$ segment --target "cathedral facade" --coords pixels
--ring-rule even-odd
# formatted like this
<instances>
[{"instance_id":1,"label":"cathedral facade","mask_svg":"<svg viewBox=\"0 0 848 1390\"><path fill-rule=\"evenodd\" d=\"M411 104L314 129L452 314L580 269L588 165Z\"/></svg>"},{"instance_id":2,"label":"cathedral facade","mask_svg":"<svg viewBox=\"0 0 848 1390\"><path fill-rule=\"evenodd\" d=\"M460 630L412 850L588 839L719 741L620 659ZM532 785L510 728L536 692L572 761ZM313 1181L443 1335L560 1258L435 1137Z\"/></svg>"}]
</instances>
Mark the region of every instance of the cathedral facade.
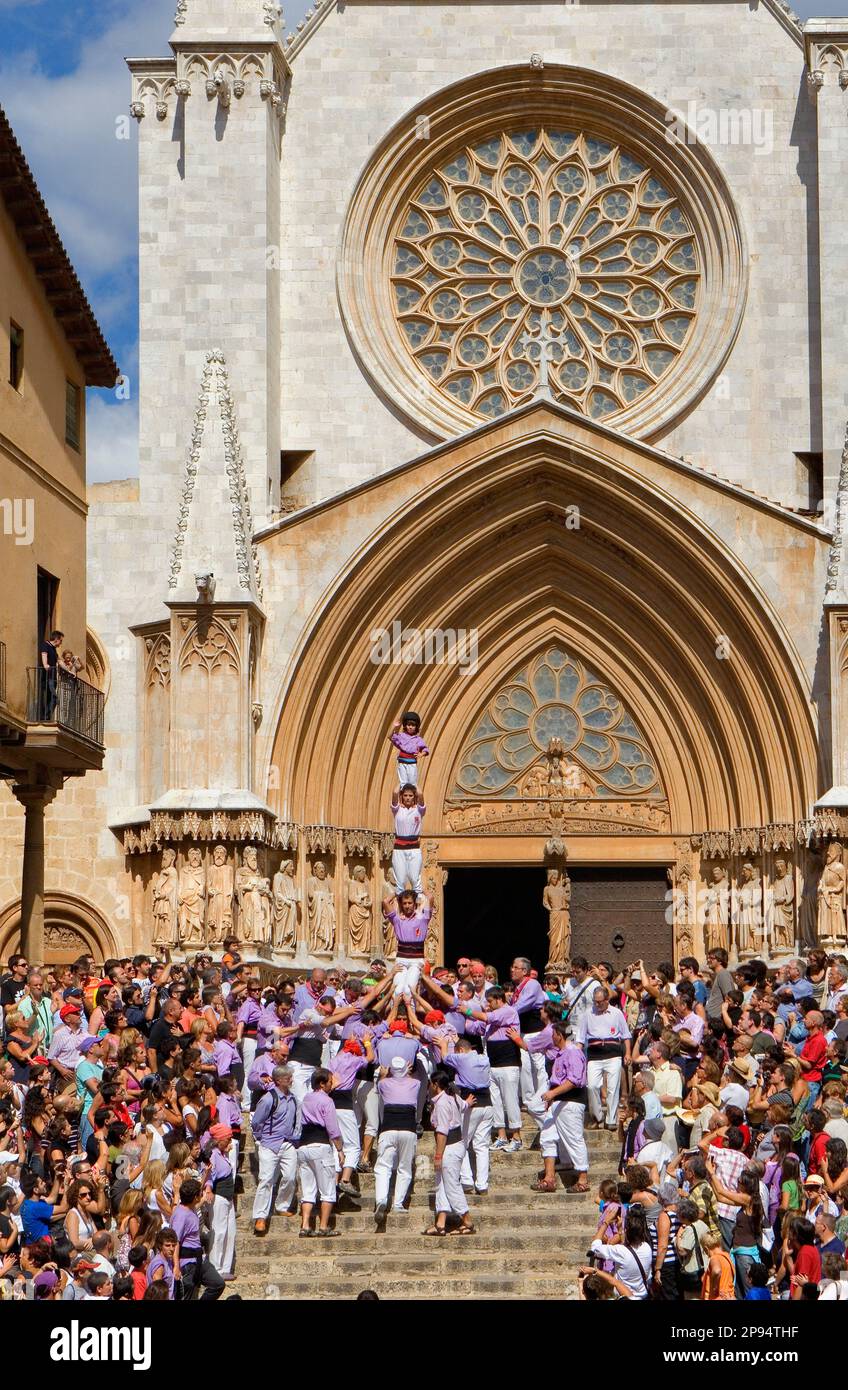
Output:
<instances>
[{"instance_id":1,"label":"cathedral facade","mask_svg":"<svg viewBox=\"0 0 848 1390\"><path fill-rule=\"evenodd\" d=\"M428 953L435 962L462 942L462 919L474 898L495 923L486 874L509 868L551 915L551 957L672 958L724 944L734 957L788 956L801 944L846 942L842 838L848 831L848 600L844 565L847 284L843 205L848 156L848 35L835 20L800 23L782 3L443 3L439 0L327 0L287 37L272 0L180 0L165 56L128 59L140 147L140 480L90 489L89 622L107 657L106 763L81 792L69 785L48 811L47 894L73 891L87 906L87 941L111 952L218 947L232 931L258 959L285 967L393 953L378 910L390 880L395 762L386 736L404 708L418 711L426 744L423 883L436 902ZM451 884L473 869L472 898L451 898ZM15 931L13 883L6 893L5 945ZM502 922L518 945L521 919Z\"/></svg>"}]
</instances>

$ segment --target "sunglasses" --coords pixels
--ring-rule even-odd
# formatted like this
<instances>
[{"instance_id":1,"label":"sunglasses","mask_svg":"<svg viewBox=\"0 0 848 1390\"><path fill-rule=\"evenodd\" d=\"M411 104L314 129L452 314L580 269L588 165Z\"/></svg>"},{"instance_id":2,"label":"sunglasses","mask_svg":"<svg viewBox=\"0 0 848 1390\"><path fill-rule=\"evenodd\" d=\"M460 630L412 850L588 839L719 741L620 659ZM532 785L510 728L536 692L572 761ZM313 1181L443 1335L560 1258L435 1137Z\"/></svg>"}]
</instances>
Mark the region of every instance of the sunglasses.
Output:
<instances>
[{"instance_id":1,"label":"sunglasses","mask_svg":"<svg viewBox=\"0 0 848 1390\"><path fill-rule=\"evenodd\" d=\"M470 967L470 961L466 960L461 960L457 962L457 967L459 968Z\"/></svg>"}]
</instances>

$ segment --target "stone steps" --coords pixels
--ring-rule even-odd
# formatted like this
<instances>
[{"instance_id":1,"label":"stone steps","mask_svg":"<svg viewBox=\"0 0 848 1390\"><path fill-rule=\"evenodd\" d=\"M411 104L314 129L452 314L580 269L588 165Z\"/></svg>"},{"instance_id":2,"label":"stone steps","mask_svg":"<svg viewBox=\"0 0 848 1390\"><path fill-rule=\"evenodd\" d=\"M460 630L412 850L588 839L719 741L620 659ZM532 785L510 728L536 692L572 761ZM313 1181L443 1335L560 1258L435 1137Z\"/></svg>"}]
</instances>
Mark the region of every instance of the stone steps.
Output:
<instances>
[{"instance_id":1,"label":"stone steps","mask_svg":"<svg viewBox=\"0 0 848 1390\"><path fill-rule=\"evenodd\" d=\"M299 1219L272 1214L267 1235L258 1239L252 1232L252 1202L257 1178L252 1138L248 1133L240 1171L242 1191L238 1199L237 1276L228 1287L246 1299L350 1300L363 1288L374 1288L382 1299L429 1300L447 1297L476 1300L576 1299L575 1273L597 1228L596 1181L615 1172L620 1147L617 1135L603 1131L588 1131L591 1193L569 1197L566 1190L574 1175L563 1170L557 1194L535 1194L530 1187L542 1166L541 1153L529 1147L539 1128L526 1117L521 1131L525 1147L516 1153L490 1152L490 1192L466 1194L477 1230L474 1237L425 1237L421 1231L432 1221L434 1136L428 1132L419 1139L415 1178L405 1214L390 1213L378 1229L374 1222L374 1173L356 1175L360 1198L340 1197L333 1219L338 1238L299 1240Z\"/></svg>"}]
</instances>

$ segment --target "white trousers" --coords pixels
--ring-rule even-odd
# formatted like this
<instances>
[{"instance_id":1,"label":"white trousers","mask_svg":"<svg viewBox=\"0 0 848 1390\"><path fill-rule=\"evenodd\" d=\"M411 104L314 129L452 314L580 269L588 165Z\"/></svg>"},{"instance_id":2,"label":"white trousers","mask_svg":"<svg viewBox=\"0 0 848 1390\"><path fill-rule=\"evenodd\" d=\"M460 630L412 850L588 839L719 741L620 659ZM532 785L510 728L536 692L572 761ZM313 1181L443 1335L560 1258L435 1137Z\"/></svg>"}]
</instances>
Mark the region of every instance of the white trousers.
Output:
<instances>
[{"instance_id":1,"label":"white trousers","mask_svg":"<svg viewBox=\"0 0 848 1390\"><path fill-rule=\"evenodd\" d=\"M242 1042L242 1055L245 1077L241 1095L241 1105L243 1110L249 1110L251 1103L251 1092L247 1082L248 1076L255 1059L257 1048L257 1039L253 1037L243 1037Z\"/></svg>"},{"instance_id":2,"label":"white trousers","mask_svg":"<svg viewBox=\"0 0 848 1390\"><path fill-rule=\"evenodd\" d=\"M423 863L422 853L420 849L410 849L394 848L392 855L392 876L399 895L410 883L414 893L419 894L423 891L421 878Z\"/></svg>"},{"instance_id":3,"label":"white trousers","mask_svg":"<svg viewBox=\"0 0 848 1390\"><path fill-rule=\"evenodd\" d=\"M359 1122L354 1109L337 1109L336 1116L342 1136L343 1152L341 1161L338 1156L338 1152L334 1150L336 1156L335 1163L337 1171L349 1168L355 1169L361 1156L361 1147Z\"/></svg>"},{"instance_id":4,"label":"white trousers","mask_svg":"<svg viewBox=\"0 0 848 1390\"><path fill-rule=\"evenodd\" d=\"M419 980L425 964L424 958L408 960L397 972L394 977L393 995L396 998L409 993L418 989Z\"/></svg>"},{"instance_id":5,"label":"white trousers","mask_svg":"<svg viewBox=\"0 0 848 1390\"><path fill-rule=\"evenodd\" d=\"M542 1099L543 1095L552 1087L546 1072L540 1089L528 1100L526 1108L528 1112L538 1124L540 1131L543 1129L548 1113Z\"/></svg>"},{"instance_id":6,"label":"white trousers","mask_svg":"<svg viewBox=\"0 0 848 1390\"><path fill-rule=\"evenodd\" d=\"M377 1136L379 1129L380 1107L380 1099L376 1084L372 1081L363 1081L358 1085L355 1097L355 1104L359 1107L365 1123L364 1134L373 1138Z\"/></svg>"},{"instance_id":7,"label":"white trousers","mask_svg":"<svg viewBox=\"0 0 848 1390\"><path fill-rule=\"evenodd\" d=\"M334 1146L322 1143L312 1143L298 1149L298 1175L300 1186L301 1203L314 1203L317 1197L321 1202L336 1202L336 1174L334 1160Z\"/></svg>"},{"instance_id":8,"label":"white trousers","mask_svg":"<svg viewBox=\"0 0 848 1390\"><path fill-rule=\"evenodd\" d=\"M279 1180L275 1207L277 1212L282 1214L290 1207L296 1186L297 1164L297 1151L291 1143L282 1143L278 1153L258 1143L257 1150L259 1172L252 1213L253 1220L266 1219L270 1214L275 1183Z\"/></svg>"},{"instance_id":9,"label":"white trousers","mask_svg":"<svg viewBox=\"0 0 848 1390\"><path fill-rule=\"evenodd\" d=\"M528 1108L532 1097L543 1088L546 1081L546 1074L544 1053L530 1053L525 1049L521 1049L521 1080L520 1087L522 1103ZM537 1037L538 1033L525 1035L525 1043Z\"/></svg>"},{"instance_id":10,"label":"white trousers","mask_svg":"<svg viewBox=\"0 0 848 1390\"><path fill-rule=\"evenodd\" d=\"M617 1118L622 1068L622 1060L619 1056L605 1059L589 1060L587 1070L587 1080L590 1114L594 1120L599 1121L603 1118L601 1099L601 1082L606 1081L607 1094L606 1099L606 1123L610 1125L617 1124Z\"/></svg>"},{"instance_id":11,"label":"white trousers","mask_svg":"<svg viewBox=\"0 0 848 1390\"><path fill-rule=\"evenodd\" d=\"M556 1101L549 1107L541 1131L541 1150L543 1158L567 1159L576 1171L584 1173L588 1170L588 1154L584 1130L585 1105L561 1099Z\"/></svg>"},{"instance_id":12,"label":"white trousers","mask_svg":"<svg viewBox=\"0 0 848 1390\"><path fill-rule=\"evenodd\" d=\"M496 1068L491 1069L493 1109L493 1121L496 1128L505 1128L520 1133L521 1125L521 1116L519 1099L520 1069L517 1065L512 1067Z\"/></svg>"},{"instance_id":13,"label":"white trousers","mask_svg":"<svg viewBox=\"0 0 848 1390\"><path fill-rule=\"evenodd\" d=\"M209 1260L217 1272L224 1278L232 1275L234 1266L236 1242L236 1219L233 1200L215 1195L213 1201L211 1220L212 1239L209 1254Z\"/></svg>"},{"instance_id":14,"label":"white trousers","mask_svg":"<svg viewBox=\"0 0 848 1390\"><path fill-rule=\"evenodd\" d=\"M466 1107L463 1117L463 1142L466 1150L463 1160L461 1174L461 1182L469 1185L473 1183L478 1192L487 1191L489 1181L489 1150L493 1126L493 1106L475 1105ZM473 1150L475 1160L474 1173L472 1177L471 1154Z\"/></svg>"},{"instance_id":15,"label":"white trousers","mask_svg":"<svg viewBox=\"0 0 848 1390\"><path fill-rule=\"evenodd\" d=\"M286 1064L292 1069L291 1092L295 1099L299 1116L300 1109L306 1096L311 1089L311 1080L315 1067L311 1065L307 1065L297 1061L290 1061Z\"/></svg>"},{"instance_id":16,"label":"white trousers","mask_svg":"<svg viewBox=\"0 0 848 1390\"><path fill-rule=\"evenodd\" d=\"M406 785L418 786L418 762L408 763L402 762L397 758L396 763L398 783L401 788Z\"/></svg>"},{"instance_id":17,"label":"white trousers","mask_svg":"<svg viewBox=\"0 0 848 1390\"><path fill-rule=\"evenodd\" d=\"M375 1193L375 1204L388 1203L392 1171L397 1170L393 1205L395 1210L401 1209L412 1181L417 1143L416 1135L410 1131L386 1130L378 1136L377 1157L374 1167Z\"/></svg>"},{"instance_id":18,"label":"white trousers","mask_svg":"<svg viewBox=\"0 0 848 1390\"><path fill-rule=\"evenodd\" d=\"M435 1209L437 1213L444 1212L463 1216L468 1210L468 1202L461 1183L461 1171L466 1152L464 1143L460 1141L448 1145L445 1149L440 1167L437 1171L437 1179L435 1199Z\"/></svg>"}]
</instances>

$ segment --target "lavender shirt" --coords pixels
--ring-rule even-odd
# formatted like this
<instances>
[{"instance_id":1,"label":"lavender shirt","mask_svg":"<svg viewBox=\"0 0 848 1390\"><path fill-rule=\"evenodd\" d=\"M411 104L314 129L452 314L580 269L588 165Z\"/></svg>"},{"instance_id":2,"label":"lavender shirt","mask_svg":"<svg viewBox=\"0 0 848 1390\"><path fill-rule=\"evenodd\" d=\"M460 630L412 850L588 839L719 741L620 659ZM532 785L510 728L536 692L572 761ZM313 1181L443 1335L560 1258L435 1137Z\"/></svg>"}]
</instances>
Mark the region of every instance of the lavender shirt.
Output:
<instances>
[{"instance_id":1,"label":"lavender shirt","mask_svg":"<svg viewBox=\"0 0 848 1390\"><path fill-rule=\"evenodd\" d=\"M156 1280L161 1279L165 1281L168 1287L168 1299L174 1300L174 1286L175 1280L172 1266L167 1263L162 1254L153 1254L147 1269L147 1282L148 1286Z\"/></svg>"},{"instance_id":2,"label":"lavender shirt","mask_svg":"<svg viewBox=\"0 0 848 1390\"><path fill-rule=\"evenodd\" d=\"M388 1025L383 1021L370 1025L362 1022L361 1017L355 1015L348 1018L342 1028L342 1039L347 1041L350 1037L361 1042L366 1035L375 1043L387 1033Z\"/></svg>"},{"instance_id":3,"label":"lavender shirt","mask_svg":"<svg viewBox=\"0 0 848 1390\"><path fill-rule=\"evenodd\" d=\"M376 1051L377 1059L380 1066L388 1068L393 1058L398 1057L402 1058L412 1067L415 1063L418 1055L419 1047L417 1039L403 1034L388 1034L379 1040Z\"/></svg>"},{"instance_id":4,"label":"lavender shirt","mask_svg":"<svg viewBox=\"0 0 848 1390\"><path fill-rule=\"evenodd\" d=\"M208 1181L213 1184L215 1181L233 1178L233 1167L227 1158L217 1147L213 1147L210 1153Z\"/></svg>"},{"instance_id":5,"label":"lavender shirt","mask_svg":"<svg viewBox=\"0 0 848 1390\"><path fill-rule=\"evenodd\" d=\"M485 1034L486 1040L491 1042L510 1041L508 1029L519 1029L519 1018L516 1009L508 1004L488 1012L485 1022L472 1019L466 1019L466 1033Z\"/></svg>"},{"instance_id":6,"label":"lavender shirt","mask_svg":"<svg viewBox=\"0 0 848 1390\"><path fill-rule=\"evenodd\" d=\"M174 1207L170 1221L170 1226L178 1237L180 1247L186 1246L185 1252L181 1253L181 1258L187 1258L189 1251L197 1250L199 1256L201 1252L200 1229L199 1215L196 1210L180 1204Z\"/></svg>"},{"instance_id":7,"label":"lavender shirt","mask_svg":"<svg viewBox=\"0 0 848 1390\"><path fill-rule=\"evenodd\" d=\"M576 1046L568 1045L558 1053L554 1061L550 1079L551 1089L570 1081L575 1087L582 1087L586 1086L587 1070L587 1060L583 1051ZM567 1093L563 1099L569 1099Z\"/></svg>"},{"instance_id":8,"label":"lavender shirt","mask_svg":"<svg viewBox=\"0 0 848 1390\"><path fill-rule=\"evenodd\" d=\"M513 1006L519 1014L532 1009L539 1009L548 1003L548 998L538 980L531 977L521 988L517 998L513 997Z\"/></svg>"},{"instance_id":9,"label":"lavender shirt","mask_svg":"<svg viewBox=\"0 0 848 1390\"><path fill-rule=\"evenodd\" d=\"M314 1009L322 996L333 991L323 988L316 999L305 983L296 987L291 1013L292 1017L292 1024L297 1023L301 1015L306 1009Z\"/></svg>"},{"instance_id":10,"label":"lavender shirt","mask_svg":"<svg viewBox=\"0 0 848 1390\"><path fill-rule=\"evenodd\" d=\"M267 1090L271 1086L270 1075L275 1066L285 1064L275 1062L267 1053L258 1057L254 1062L247 1076L248 1090Z\"/></svg>"},{"instance_id":11,"label":"lavender shirt","mask_svg":"<svg viewBox=\"0 0 848 1390\"><path fill-rule=\"evenodd\" d=\"M444 1060L444 1064L455 1072L458 1084L464 1088L477 1091L489 1089L491 1084L491 1069L488 1059L485 1055L474 1052L457 1051L448 1055Z\"/></svg>"},{"instance_id":12,"label":"lavender shirt","mask_svg":"<svg viewBox=\"0 0 848 1390\"><path fill-rule=\"evenodd\" d=\"M447 1044L448 1052L452 1051L456 1041L456 1034L454 1029L448 1024L446 1019L444 1024L434 1027L427 1025L422 1025L421 1036L423 1042L428 1044L431 1058L436 1065L442 1061L442 1053L436 1043Z\"/></svg>"},{"instance_id":13,"label":"lavender shirt","mask_svg":"<svg viewBox=\"0 0 848 1390\"><path fill-rule=\"evenodd\" d=\"M236 1130L241 1129L241 1110L239 1097L227 1094L220 1094L217 1099L216 1105L218 1122L229 1125Z\"/></svg>"},{"instance_id":14,"label":"lavender shirt","mask_svg":"<svg viewBox=\"0 0 848 1390\"><path fill-rule=\"evenodd\" d=\"M431 1108L431 1121L434 1132L447 1135L450 1131L461 1126L465 1106L458 1098L443 1092L433 1102Z\"/></svg>"},{"instance_id":15,"label":"lavender shirt","mask_svg":"<svg viewBox=\"0 0 848 1390\"><path fill-rule=\"evenodd\" d=\"M241 1005L236 1016L236 1024L245 1024L245 1029L255 1029L263 1011L257 1000L252 997L248 997Z\"/></svg>"},{"instance_id":16,"label":"lavender shirt","mask_svg":"<svg viewBox=\"0 0 848 1390\"><path fill-rule=\"evenodd\" d=\"M553 1034L552 1025L549 1024L540 1032L529 1037L525 1036L524 1040L528 1053L543 1053L547 1061L554 1061L559 1053L559 1049L553 1040Z\"/></svg>"},{"instance_id":17,"label":"lavender shirt","mask_svg":"<svg viewBox=\"0 0 848 1390\"><path fill-rule=\"evenodd\" d=\"M308 1092L302 1104L301 1111L301 1126L305 1127L308 1123L324 1126L331 1141L342 1137L335 1108L330 1098L326 1093L319 1090Z\"/></svg>"},{"instance_id":18,"label":"lavender shirt","mask_svg":"<svg viewBox=\"0 0 848 1390\"><path fill-rule=\"evenodd\" d=\"M368 1064L366 1057L340 1051L333 1060L331 1070L337 1079L337 1085L332 1088L336 1091L348 1091L352 1090L358 1075Z\"/></svg>"},{"instance_id":19,"label":"lavender shirt","mask_svg":"<svg viewBox=\"0 0 848 1390\"><path fill-rule=\"evenodd\" d=\"M419 1089L419 1080L411 1076L393 1076L381 1079L378 1083L378 1092L385 1105L401 1105L413 1107L417 1105Z\"/></svg>"},{"instance_id":20,"label":"lavender shirt","mask_svg":"<svg viewBox=\"0 0 848 1390\"><path fill-rule=\"evenodd\" d=\"M411 943L421 944L423 953L423 945L426 940L428 926L431 916L431 908L426 904L420 911L408 917L395 912L388 914L388 920L391 924L398 942L406 944Z\"/></svg>"},{"instance_id":21,"label":"lavender shirt","mask_svg":"<svg viewBox=\"0 0 848 1390\"><path fill-rule=\"evenodd\" d=\"M219 1039L214 1043L212 1051L218 1077L224 1077L229 1075L234 1064L239 1061L239 1055L235 1046L228 1039Z\"/></svg>"},{"instance_id":22,"label":"lavender shirt","mask_svg":"<svg viewBox=\"0 0 848 1390\"><path fill-rule=\"evenodd\" d=\"M257 1050L269 1050L274 1041L274 1029L292 1026L292 1018L291 1011L285 1011L281 1017L275 1003L261 1010L257 1025Z\"/></svg>"},{"instance_id":23,"label":"lavender shirt","mask_svg":"<svg viewBox=\"0 0 848 1390\"><path fill-rule=\"evenodd\" d=\"M411 735L402 730L390 733L390 741L397 750L404 755L417 757L422 753L430 754L428 747L423 739L417 734Z\"/></svg>"}]
</instances>

